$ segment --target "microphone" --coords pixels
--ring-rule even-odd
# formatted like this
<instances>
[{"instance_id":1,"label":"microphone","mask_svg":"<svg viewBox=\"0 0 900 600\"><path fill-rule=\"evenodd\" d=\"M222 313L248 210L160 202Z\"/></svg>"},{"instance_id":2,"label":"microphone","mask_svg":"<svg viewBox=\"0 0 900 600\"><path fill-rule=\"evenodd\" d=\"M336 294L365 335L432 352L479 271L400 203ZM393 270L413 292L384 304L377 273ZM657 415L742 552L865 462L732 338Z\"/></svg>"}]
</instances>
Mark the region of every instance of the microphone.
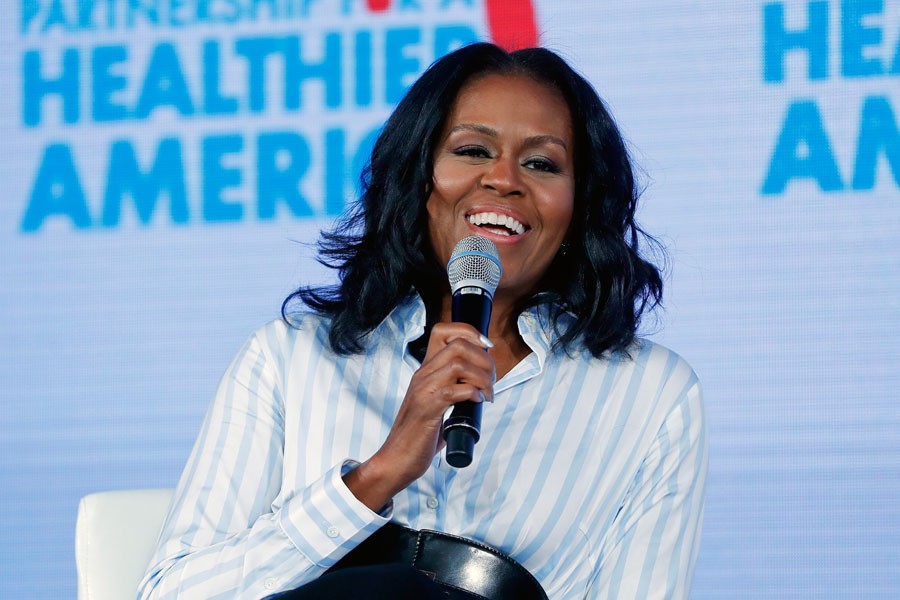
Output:
<instances>
[{"instance_id":1,"label":"microphone","mask_svg":"<svg viewBox=\"0 0 900 600\"><path fill-rule=\"evenodd\" d=\"M473 234L459 241L453 251L447 267L452 296L452 321L467 323L473 326L482 334L487 336L492 306L493 295L499 283L502 270L496 245L489 239ZM472 462L475 443L479 440L482 409L482 403L463 401L455 404L449 417L444 422L442 435L446 442L446 460L452 466L458 468L466 467Z\"/></svg>"}]
</instances>

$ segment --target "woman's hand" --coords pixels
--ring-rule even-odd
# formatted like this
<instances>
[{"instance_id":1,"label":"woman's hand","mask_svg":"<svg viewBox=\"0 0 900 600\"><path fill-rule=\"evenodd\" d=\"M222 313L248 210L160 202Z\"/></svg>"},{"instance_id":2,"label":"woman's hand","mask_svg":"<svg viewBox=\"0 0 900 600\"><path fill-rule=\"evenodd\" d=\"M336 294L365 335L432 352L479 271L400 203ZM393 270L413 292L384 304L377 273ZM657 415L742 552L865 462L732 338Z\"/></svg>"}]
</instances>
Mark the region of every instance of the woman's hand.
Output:
<instances>
[{"instance_id":1,"label":"woman's hand","mask_svg":"<svg viewBox=\"0 0 900 600\"><path fill-rule=\"evenodd\" d=\"M496 376L494 361L485 351L488 346L475 328L465 323L438 323L433 327L423 362L412 378L401 407L384 444L370 459L343 477L350 490L372 510L379 510L396 494L422 475L429 467L435 454L443 447L442 430L443 415L449 407L458 402L468 400L478 402L492 399L492 389Z\"/></svg>"}]
</instances>

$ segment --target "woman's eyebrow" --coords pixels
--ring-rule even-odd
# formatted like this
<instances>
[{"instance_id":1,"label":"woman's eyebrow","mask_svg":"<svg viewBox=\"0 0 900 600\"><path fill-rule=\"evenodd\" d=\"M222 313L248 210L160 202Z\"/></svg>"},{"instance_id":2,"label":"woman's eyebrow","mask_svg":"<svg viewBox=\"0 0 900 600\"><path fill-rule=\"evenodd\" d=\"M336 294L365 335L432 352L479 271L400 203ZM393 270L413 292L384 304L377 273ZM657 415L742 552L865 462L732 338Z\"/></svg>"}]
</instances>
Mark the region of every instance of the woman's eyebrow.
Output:
<instances>
[{"instance_id":1,"label":"woman's eyebrow","mask_svg":"<svg viewBox=\"0 0 900 600\"><path fill-rule=\"evenodd\" d=\"M559 145L564 149L568 150L568 146L563 139L558 136L547 134L528 137L525 141L525 145L529 147L536 146L549 143ZM472 131L486 135L490 137L499 137L499 133L494 129L482 124L473 124L464 123L453 126L449 132L451 134L460 131Z\"/></svg>"},{"instance_id":2,"label":"woman's eyebrow","mask_svg":"<svg viewBox=\"0 0 900 600\"><path fill-rule=\"evenodd\" d=\"M546 144L555 144L561 146L563 149L568 150L567 145L563 139L557 136L548 134L532 136L525 140L525 145L528 147L536 146Z\"/></svg>"},{"instance_id":3,"label":"woman's eyebrow","mask_svg":"<svg viewBox=\"0 0 900 600\"><path fill-rule=\"evenodd\" d=\"M498 137L499 133L495 130L485 125L462 123L463 124L458 124L451 128L449 132L451 134L460 131L472 131L492 137Z\"/></svg>"}]
</instances>

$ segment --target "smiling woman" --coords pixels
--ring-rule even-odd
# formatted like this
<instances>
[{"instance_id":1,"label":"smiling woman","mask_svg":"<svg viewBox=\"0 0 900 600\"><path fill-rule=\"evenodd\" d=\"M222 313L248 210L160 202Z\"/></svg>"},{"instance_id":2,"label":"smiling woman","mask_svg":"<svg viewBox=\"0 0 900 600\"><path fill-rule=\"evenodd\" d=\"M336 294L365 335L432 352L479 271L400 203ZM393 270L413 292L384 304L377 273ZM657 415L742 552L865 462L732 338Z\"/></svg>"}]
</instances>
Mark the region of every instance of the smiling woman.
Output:
<instances>
[{"instance_id":1,"label":"smiling woman","mask_svg":"<svg viewBox=\"0 0 900 600\"><path fill-rule=\"evenodd\" d=\"M435 150L432 192L426 203L430 240L439 263L446 264L457 240L473 233L489 238L497 244L505 274L493 299L499 317L498 324L507 321L522 298L534 293L570 228L574 199L574 168L571 117L563 97L555 89L526 76L488 75L470 82L462 88L447 119L441 139ZM502 368L498 364L498 375L505 374L512 365Z\"/></svg>"},{"instance_id":2,"label":"smiling woman","mask_svg":"<svg viewBox=\"0 0 900 600\"><path fill-rule=\"evenodd\" d=\"M328 336L333 349L345 354L362 350L362 340L414 289L427 307L428 326L447 316L445 266L449 251L444 243L443 256L431 240L429 197L454 182L456 169L441 175L441 164L492 162L485 140L495 144L500 130L482 122L449 123L462 108L473 112L466 120L483 118L480 113L490 111L487 101L503 101L504 111L493 111L494 117L514 124L530 156L519 156L519 170L530 172L529 181L542 181L541 189L551 189L549 181L571 185L572 217L565 239L565 252L552 252L539 286L518 298L517 312L528 306L555 303L577 318L574 323L557 330L553 345L568 349L576 339L596 357L608 350L625 350L632 341L643 313L661 300L662 283L657 269L639 255L639 241L648 240L635 221L638 192L629 155L614 120L591 85L555 54L543 49L527 49L509 54L489 44L472 44L436 62L414 85L387 122L363 176L364 195L338 228L324 235L320 247L322 260L341 272L342 285L333 289L301 288L286 300L285 307L297 299L334 317ZM492 219L489 213L511 217L527 230L528 224L518 202L507 202L479 217L474 211L465 218ZM491 187L491 177L502 174L503 162L484 184ZM516 260L516 255L501 251L501 258ZM484 83L499 78L503 82L493 87ZM520 133L528 121L535 130ZM396 283L391 286L379 285L385 279ZM463 136L480 137L469 144ZM465 142L448 149L459 137ZM553 123L554 134L543 122Z\"/></svg>"},{"instance_id":3,"label":"smiling woman","mask_svg":"<svg viewBox=\"0 0 900 600\"><path fill-rule=\"evenodd\" d=\"M374 145L359 204L320 244L321 259L341 272L335 288L300 288L284 302L283 319L261 328L240 352L223 380L183 476L157 552L141 588L143 597L345 598L686 598L698 547L706 466L706 443L699 384L691 368L673 352L635 336L642 313L662 297L660 273L638 252L642 234L634 220L637 194L631 165L618 129L593 88L557 55L543 48L508 52L487 43L462 48L433 64L401 102ZM495 242L503 267L486 338L468 324L451 322L451 296L445 266L457 241L474 233ZM443 416L458 401L485 402L480 444L469 467L454 471L441 454ZM304 310L290 311L294 299L306 303Z\"/></svg>"}]
</instances>

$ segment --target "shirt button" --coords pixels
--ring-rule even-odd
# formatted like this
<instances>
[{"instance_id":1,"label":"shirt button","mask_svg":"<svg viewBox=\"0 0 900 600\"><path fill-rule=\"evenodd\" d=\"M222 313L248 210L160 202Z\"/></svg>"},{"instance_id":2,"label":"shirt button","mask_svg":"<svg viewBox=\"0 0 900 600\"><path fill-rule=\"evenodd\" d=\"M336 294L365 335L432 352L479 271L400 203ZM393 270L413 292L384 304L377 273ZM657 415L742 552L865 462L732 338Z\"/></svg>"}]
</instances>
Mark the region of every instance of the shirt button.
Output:
<instances>
[{"instance_id":1,"label":"shirt button","mask_svg":"<svg viewBox=\"0 0 900 600\"><path fill-rule=\"evenodd\" d=\"M429 497L426 502L426 506L430 509L434 510L438 507L439 503L438 499L434 497Z\"/></svg>"},{"instance_id":2,"label":"shirt button","mask_svg":"<svg viewBox=\"0 0 900 600\"><path fill-rule=\"evenodd\" d=\"M339 533L339 531L337 527L331 526L326 531L326 535L330 538L334 538L338 537Z\"/></svg>"},{"instance_id":3,"label":"shirt button","mask_svg":"<svg viewBox=\"0 0 900 600\"><path fill-rule=\"evenodd\" d=\"M272 578L267 578L264 583L264 587L269 590L274 589L276 586L277 582L276 580Z\"/></svg>"}]
</instances>

